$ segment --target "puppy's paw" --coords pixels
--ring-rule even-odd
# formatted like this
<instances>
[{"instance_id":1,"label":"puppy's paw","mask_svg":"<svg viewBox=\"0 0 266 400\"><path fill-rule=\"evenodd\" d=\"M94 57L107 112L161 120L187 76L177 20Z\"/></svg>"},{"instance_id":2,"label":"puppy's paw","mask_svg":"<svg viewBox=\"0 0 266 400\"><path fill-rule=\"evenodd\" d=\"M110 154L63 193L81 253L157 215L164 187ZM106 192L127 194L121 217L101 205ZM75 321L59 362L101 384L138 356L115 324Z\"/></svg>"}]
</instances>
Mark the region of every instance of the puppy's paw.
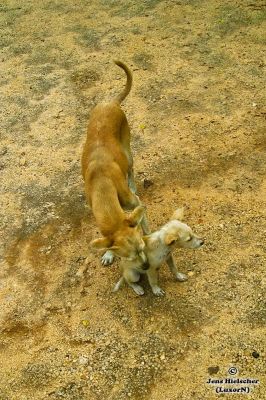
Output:
<instances>
[{"instance_id":1,"label":"puppy's paw","mask_svg":"<svg viewBox=\"0 0 266 400\"><path fill-rule=\"evenodd\" d=\"M177 281L182 282L186 281L188 280L188 276L185 274L178 272L177 272L175 276L177 280Z\"/></svg>"},{"instance_id":2,"label":"puppy's paw","mask_svg":"<svg viewBox=\"0 0 266 400\"><path fill-rule=\"evenodd\" d=\"M163 296L165 295L165 291L158 286L153 286L155 287L152 287L153 294L157 296Z\"/></svg>"},{"instance_id":3,"label":"puppy's paw","mask_svg":"<svg viewBox=\"0 0 266 400\"><path fill-rule=\"evenodd\" d=\"M101 261L102 265L107 266L112 264L114 260L114 255L112 251L109 250L105 252L101 259Z\"/></svg>"},{"instance_id":4,"label":"puppy's paw","mask_svg":"<svg viewBox=\"0 0 266 400\"><path fill-rule=\"evenodd\" d=\"M144 289L139 285L134 283L132 284L131 285L131 286L135 292L135 293L139 295L143 295L144 293Z\"/></svg>"}]
</instances>

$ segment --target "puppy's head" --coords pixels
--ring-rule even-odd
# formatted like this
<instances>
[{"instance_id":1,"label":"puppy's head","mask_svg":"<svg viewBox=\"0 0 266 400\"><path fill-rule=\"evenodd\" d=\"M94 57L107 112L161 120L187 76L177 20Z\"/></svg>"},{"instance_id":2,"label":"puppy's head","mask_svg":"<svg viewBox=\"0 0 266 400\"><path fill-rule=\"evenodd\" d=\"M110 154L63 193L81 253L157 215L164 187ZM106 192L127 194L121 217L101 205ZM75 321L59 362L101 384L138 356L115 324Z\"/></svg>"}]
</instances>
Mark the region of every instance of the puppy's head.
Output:
<instances>
[{"instance_id":1,"label":"puppy's head","mask_svg":"<svg viewBox=\"0 0 266 400\"><path fill-rule=\"evenodd\" d=\"M164 240L163 238L165 244L173 248L177 247L180 248L188 248L195 249L200 247L204 244L204 240L195 235L190 227L184 223L180 221L183 217L184 209L177 209L174 213L169 223L165 225L164 230L165 231Z\"/></svg>"},{"instance_id":2,"label":"puppy's head","mask_svg":"<svg viewBox=\"0 0 266 400\"><path fill-rule=\"evenodd\" d=\"M116 256L132 261L136 260L137 261L144 263L147 261L146 256L144 252L145 245L144 241L140 232L139 225L143 217L144 212L146 208L139 206L134 209L134 211L127 216L119 228L112 236L108 237L101 238L93 240L90 244L91 247L98 250L112 250Z\"/></svg>"}]
</instances>

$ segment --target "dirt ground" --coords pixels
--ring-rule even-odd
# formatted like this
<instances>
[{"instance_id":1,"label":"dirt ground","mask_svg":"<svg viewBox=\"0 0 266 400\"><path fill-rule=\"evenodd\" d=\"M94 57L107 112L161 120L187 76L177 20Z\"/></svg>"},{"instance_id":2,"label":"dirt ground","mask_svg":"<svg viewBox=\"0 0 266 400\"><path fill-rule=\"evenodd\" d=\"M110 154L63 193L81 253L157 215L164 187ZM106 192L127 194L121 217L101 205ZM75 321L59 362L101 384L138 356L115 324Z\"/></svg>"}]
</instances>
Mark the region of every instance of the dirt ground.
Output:
<instances>
[{"instance_id":1,"label":"dirt ground","mask_svg":"<svg viewBox=\"0 0 266 400\"><path fill-rule=\"evenodd\" d=\"M121 400L130 399L175 400L251 399L262 400L266 398L266 379L265 224L265 90L264 62L265 50L265 5L264 1L172 0L75 0L44 0L6 1L0 5L1 31L1 138L0 149L2 250L0 276L0 400ZM124 74L112 61L113 57L128 64L134 75L133 89L123 105L131 127L136 179L140 197L147 206L149 220L153 230L165 223L176 207L185 206L186 221L207 242L201 250L175 252L175 258L181 272L190 274L186 283L176 283L165 265L160 271L160 285L167 292L164 298L155 298L144 278L145 295L139 298L127 286L114 295L111 290L120 275L118 265L102 267L98 256L89 252L89 241L99 236L93 215L86 204L80 169L80 157L90 110L97 102L108 99L120 92L125 82ZM258 384L207 384L208 379L223 380L229 376L230 366L239 370L230 377L259 379ZM216 392L217 388L240 388L245 386L251 394Z\"/></svg>"}]
</instances>

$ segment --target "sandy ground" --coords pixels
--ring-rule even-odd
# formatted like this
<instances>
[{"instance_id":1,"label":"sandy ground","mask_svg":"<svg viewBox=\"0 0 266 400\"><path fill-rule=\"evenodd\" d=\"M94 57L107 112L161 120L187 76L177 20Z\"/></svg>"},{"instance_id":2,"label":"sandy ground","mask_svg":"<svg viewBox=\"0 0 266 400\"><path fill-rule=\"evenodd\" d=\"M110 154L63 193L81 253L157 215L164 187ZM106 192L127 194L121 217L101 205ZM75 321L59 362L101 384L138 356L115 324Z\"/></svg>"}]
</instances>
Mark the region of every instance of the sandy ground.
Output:
<instances>
[{"instance_id":1,"label":"sandy ground","mask_svg":"<svg viewBox=\"0 0 266 400\"><path fill-rule=\"evenodd\" d=\"M5 1L0 5L1 31L1 136L0 153L2 242L0 279L0 400L60 399L85 400L165 399L169 400L251 399L262 400L266 398L265 326L266 320L265 285L265 156L265 80L263 75L265 43L265 5L262 1L166 0L101 0L85 1L30 0L26 1ZM89 252L89 241L98 236L95 220L86 204L80 170L80 159L89 113L93 105L118 93L126 82L123 72L112 63L113 58L127 62L134 74L133 89L123 106L131 126L136 178L140 197L147 206L151 227L155 229L166 222L175 208L186 206L186 221L207 242L202 249L194 251L176 251L175 258L181 271L189 274L189 280L182 284L175 282L165 266L161 270L160 283L167 296L156 299L144 279L145 295L138 298L127 286L115 295L110 290L119 276L118 265L102 268L98 256ZM248 385L208 385L208 379L222 380L229 376L229 367L237 367L236 378L253 378L261 382L249 386L250 394L215 393L217 387L236 388ZM144 179L151 181L152 186L144 187Z\"/></svg>"}]
</instances>

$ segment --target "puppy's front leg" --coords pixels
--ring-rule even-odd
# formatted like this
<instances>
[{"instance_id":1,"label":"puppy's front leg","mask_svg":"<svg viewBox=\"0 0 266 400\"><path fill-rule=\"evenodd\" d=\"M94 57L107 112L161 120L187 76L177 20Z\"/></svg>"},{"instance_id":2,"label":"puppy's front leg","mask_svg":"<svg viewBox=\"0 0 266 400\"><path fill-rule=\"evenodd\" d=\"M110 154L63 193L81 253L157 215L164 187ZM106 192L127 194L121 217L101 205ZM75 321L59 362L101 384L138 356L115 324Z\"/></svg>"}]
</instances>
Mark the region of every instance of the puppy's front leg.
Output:
<instances>
[{"instance_id":1,"label":"puppy's front leg","mask_svg":"<svg viewBox=\"0 0 266 400\"><path fill-rule=\"evenodd\" d=\"M150 267L147 271L148 280L153 292L156 296L162 296L166 293L158 286L158 268L157 268L150 266Z\"/></svg>"},{"instance_id":2,"label":"puppy's front leg","mask_svg":"<svg viewBox=\"0 0 266 400\"><path fill-rule=\"evenodd\" d=\"M187 275L179 272L178 271L174 260L172 254L170 254L166 260L167 263L171 271L177 280L181 282L186 281L188 279Z\"/></svg>"},{"instance_id":3,"label":"puppy's front leg","mask_svg":"<svg viewBox=\"0 0 266 400\"><path fill-rule=\"evenodd\" d=\"M139 295L143 295L144 293L144 289L139 285L136 282L139 280L140 276L139 272L131 268L129 269L124 270L124 272L123 276L125 280L128 284L135 292L135 293Z\"/></svg>"}]
</instances>

